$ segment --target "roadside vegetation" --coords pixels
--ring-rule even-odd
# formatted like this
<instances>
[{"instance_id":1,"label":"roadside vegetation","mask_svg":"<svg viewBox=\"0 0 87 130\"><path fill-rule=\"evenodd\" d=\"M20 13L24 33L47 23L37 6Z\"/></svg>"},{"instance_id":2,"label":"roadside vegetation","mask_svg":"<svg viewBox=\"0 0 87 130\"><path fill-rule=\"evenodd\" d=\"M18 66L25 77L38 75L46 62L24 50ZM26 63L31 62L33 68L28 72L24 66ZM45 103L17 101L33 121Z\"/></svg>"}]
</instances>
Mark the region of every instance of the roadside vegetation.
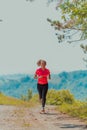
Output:
<instances>
[{"instance_id":1,"label":"roadside vegetation","mask_svg":"<svg viewBox=\"0 0 87 130\"><path fill-rule=\"evenodd\" d=\"M17 106L21 106L30 107L31 105L31 103L30 103L26 101L25 101L15 98L7 96L6 96L2 93L0 91L0 105L4 105ZM33 105L33 104L32 103L32 105Z\"/></svg>"},{"instance_id":2,"label":"roadside vegetation","mask_svg":"<svg viewBox=\"0 0 87 130\"><path fill-rule=\"evenodd\" d=\"M73 117L77 117L81 119L83 119L87 121L87 101L84 101L76 100L73 95L68 91L70 90L59 90L59 91L52 89L51 91L50 89L47 95L47 104L52 105L56 105L57 107L56 106L57 110L58 110L63 113L66 114L68 114ZM37 103L38 101L38 96L37 94L33 96L31 100L31 102L33 102Z\"/></svg>"},{"instance_id":3,"label":"roadside vegetation","mask_svg":"<svg viewBox=\"0 0 87 130\"><path fill-rule=\"evenodd\" d=\"M65 114L68 114L73 117L77 117L81 119L85 119L83 120L87 121L87 101L84 101L76 100L73 95L68 91L70 90L56 90L52 89L48 91L47 98L47 104L50 105L55 105L56 107L56 109ZM22 99L17 99L12 97L8 97L1 93L0 94L0 105L9 105L20 106L31 107L39 104L38 94L32 95L32 91L30 90L28 90L28 92L26 96L25 95L26 99L25 97L24 99L22 95Z\"/></svg>"}]
</instances>

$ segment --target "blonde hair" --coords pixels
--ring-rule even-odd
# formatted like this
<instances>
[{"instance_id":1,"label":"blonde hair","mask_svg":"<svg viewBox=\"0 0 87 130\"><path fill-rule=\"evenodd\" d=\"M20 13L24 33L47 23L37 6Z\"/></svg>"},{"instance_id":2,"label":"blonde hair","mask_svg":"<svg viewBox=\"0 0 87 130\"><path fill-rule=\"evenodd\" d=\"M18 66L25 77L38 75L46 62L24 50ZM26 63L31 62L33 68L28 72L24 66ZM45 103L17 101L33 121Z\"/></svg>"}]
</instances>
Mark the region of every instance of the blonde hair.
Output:
<instances>
[{"instance_id":1,"label":"blonde hair","mask_svg":"<svg viewBox=\"0 0 87 130\"><path fill-rule=\"evenodd\" d=\"M40 66L42 61L45 65L47 64L45 60L40 59L40 60L37 61L37 65Z\"/></svg>"}]
</instances>

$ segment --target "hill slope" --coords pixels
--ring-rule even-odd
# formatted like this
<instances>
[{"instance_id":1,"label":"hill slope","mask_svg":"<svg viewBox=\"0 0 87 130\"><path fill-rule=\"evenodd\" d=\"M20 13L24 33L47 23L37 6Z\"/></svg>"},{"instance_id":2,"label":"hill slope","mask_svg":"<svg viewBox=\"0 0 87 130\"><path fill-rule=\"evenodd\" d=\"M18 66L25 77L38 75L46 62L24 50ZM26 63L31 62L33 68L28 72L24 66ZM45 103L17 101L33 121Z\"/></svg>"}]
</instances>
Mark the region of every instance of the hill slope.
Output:
<instances>
[{"instance_id":1,"label":"hill slope","mask_svg":"<svg viewBox=\"0 0 87 130\"><path fill-rule=\"evenodd\" d=\"M22 100L11 97L3 95L5 94L0 93L0 105L4 105L15 106L27 106L25 107L29 106L28 107L30 106L29 102L22 101Z\"/></svg>"}]
</instances>

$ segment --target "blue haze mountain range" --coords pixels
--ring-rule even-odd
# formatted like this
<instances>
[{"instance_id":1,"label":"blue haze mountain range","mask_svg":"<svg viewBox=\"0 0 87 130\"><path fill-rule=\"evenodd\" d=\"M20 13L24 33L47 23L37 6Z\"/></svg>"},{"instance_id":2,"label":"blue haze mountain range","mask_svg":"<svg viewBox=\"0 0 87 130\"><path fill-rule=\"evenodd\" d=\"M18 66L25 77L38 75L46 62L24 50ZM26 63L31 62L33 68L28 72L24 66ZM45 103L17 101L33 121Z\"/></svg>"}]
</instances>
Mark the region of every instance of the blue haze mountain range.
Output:
<instances>
[{"instance_id":1,"label":"blue haze mountain range","mask_svg":"<svg viewBox=\"0 0 87 130\"><path fill-rule=\"evenodd\" d=\"M82 100L87 99L87 70L81 70L77 71L67 72L64 71L58 74L52 74L51 76L51 80L49 80L49 89L54 89L58 90L67 89L74 95L76 99L78 99ZM33 94L37 93L37 80L33 78L33 75L23 74L14 74L10 75L1 75L0 78L0 92L4 93L5 95L10 96L17 98L20 98L22 94L23 95L26 95L28 90L28 89L32 89L33 93Z\"/></svg>"}]
</instances>

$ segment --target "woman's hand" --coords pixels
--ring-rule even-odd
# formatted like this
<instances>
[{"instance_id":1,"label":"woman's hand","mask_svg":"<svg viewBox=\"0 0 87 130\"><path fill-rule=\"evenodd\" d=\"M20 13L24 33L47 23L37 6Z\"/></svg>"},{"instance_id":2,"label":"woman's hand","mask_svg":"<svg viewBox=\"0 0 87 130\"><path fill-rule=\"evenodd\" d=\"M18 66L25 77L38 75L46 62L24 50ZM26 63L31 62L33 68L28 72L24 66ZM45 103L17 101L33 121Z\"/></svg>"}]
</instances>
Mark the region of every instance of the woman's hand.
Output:
<instances>
[{"instance_id":1,"label":"woman's hand","mask_svg":"<svg viewBox=\"0 0 87 130\"><path fill-rule=\"evenodd\" d=\"M45 76L38 76L38 78L43 78Z\"/></svg>"},{"instance_id":2,"label":"woman's hand","mask_svg":"<svg viewBox=\"0 0 87 130\"><path fill-rule=\"evenodd\" d=\"M36 79L46 77L44 76L37 76L35 73L34 78Z\"/></svg>"},{"instance_id":3,"label":"woman's hand","mask_svg":"<svg viewBox=\"0 0 87 130\"><path fill-rule=\"evenodd\" d=\"M34 77L36 80L38 78L36 74L35 73Z\"/></svg>"},{"instance_id":4,"label":"woman's hand","mask_svg":"<svg viewBox=\"0 0 87 130\"><path fill-rule=\"evenodd\" d=\"M48 79L51 79L51 75L49 73Z\"/></svg>"}]
</instances>

